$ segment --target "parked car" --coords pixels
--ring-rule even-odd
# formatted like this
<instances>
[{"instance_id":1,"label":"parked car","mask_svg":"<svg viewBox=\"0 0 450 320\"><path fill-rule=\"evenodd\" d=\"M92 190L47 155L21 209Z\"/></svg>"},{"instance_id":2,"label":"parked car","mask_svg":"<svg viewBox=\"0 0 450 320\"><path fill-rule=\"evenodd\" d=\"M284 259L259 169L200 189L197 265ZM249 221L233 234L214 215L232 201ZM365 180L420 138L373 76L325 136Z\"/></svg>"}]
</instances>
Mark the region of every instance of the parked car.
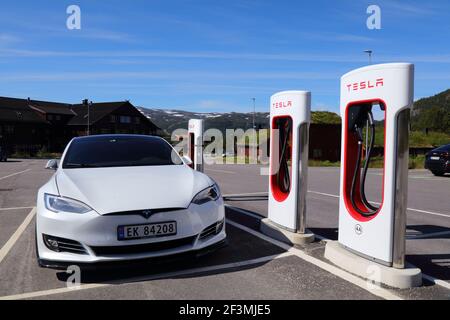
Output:
<instances>
[{"instance_id":1,"label":"parked car","mask_svg":"<svg viewBox=\"0 0 450 320\"><path fill-rule=\"evenodd\" d=\"M448 144L435 149L426 154L425 168L430 170L433 174L437 176L441 176L446 173L450 173L450 144Z\"/></svg>"},{"instance_id":2,"label":"parked car","mask_svg":"<svg viewBox=\"0 0 450 320\"><path fill-rule=\"evenodd\" d=\"M5 148L2 148L0 145L0 161L2 161L6 162L7 160L7 153Z\"/></svg>"},{"instance_id":3,"label":"parked car","mask_svg":"<svg viewBox=\"0 0 450 320\"><path fill-rule=\"evenodd\" d=\"M50 160L46 167L56 171L49 181L39 189L37 200L36 245L39 266L59 268L75 263L79 265L92 264L100 262L125 261L164 256L186 252L205 253L222 246L226 240L224 217L224 204L218 185L208 176L189 167L190 159L186 157L181 158L168 142L159 137L135 135L100 135L74 138L67 146L60 161Z\"/></svg>"}]
</instances>

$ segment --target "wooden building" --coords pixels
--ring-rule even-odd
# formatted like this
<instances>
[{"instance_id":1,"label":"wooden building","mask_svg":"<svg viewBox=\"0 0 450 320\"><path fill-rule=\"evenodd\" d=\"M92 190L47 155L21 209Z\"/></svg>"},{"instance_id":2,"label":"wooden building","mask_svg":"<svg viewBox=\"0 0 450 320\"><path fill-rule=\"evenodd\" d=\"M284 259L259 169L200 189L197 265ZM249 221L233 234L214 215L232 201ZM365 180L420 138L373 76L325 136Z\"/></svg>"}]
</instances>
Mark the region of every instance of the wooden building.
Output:
<instances>
[{"instance_id":1,"label":"wooden building","mask_svg":"<svg viewBox=\"0 0 450 320\"><path fill-rule=\"evenodd\" d=\"M16 98L0 97L0 146L4 147L10 154L14 153L33 154L41 150L53 152L61 152L70 140L74 137L88 134L126 133L131 134L159 135L161 130L128 101L96 103L88 104L86 99L80 104L70 104Z\"/></svg>"}]
</instances>

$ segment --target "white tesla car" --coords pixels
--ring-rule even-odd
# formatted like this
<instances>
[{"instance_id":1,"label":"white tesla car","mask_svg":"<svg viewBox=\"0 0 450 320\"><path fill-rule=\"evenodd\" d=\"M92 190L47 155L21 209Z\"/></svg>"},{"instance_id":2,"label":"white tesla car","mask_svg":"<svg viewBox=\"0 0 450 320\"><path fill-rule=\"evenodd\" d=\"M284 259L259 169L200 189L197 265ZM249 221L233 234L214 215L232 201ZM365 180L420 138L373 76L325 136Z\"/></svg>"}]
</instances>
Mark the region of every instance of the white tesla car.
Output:
<instances>
[{"instance_id":1,"label":"white tesla car","mask_svg":"<svg viewBox=\"0 0 450 320\"><path fill-rule=\"evenodd\" d=\"M170 144L160 137L133 135L99 135L75 138L66 147L60 162L51 159L46 167L57 170L49 181L39 189L37 200L36 245L39 264L45 267L61 267L71 264L88 264L124 260L134 260L176 254L190 251L207 252L223 245L226 240L224 224L224 204L217 184L205 174L192 170L189 166L189 159L180 157Z\"/></svg>"}]
</instances>

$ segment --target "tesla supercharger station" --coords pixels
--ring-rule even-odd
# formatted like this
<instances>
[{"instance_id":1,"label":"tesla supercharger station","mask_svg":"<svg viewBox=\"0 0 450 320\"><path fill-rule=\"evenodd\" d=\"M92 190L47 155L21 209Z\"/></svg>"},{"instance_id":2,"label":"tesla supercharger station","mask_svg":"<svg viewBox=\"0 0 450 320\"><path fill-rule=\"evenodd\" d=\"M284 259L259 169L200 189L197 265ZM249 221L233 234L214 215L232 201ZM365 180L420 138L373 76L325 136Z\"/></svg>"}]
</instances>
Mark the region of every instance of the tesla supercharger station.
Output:
<instances>
[{"instance_id":1,"label":"tesla supercharger station","mask_svg":"<svg viewBox=\"0 0 450 320\"><path fill-rule=\"evenodd\" d=\"M408 186L409 130L410 113L413 102L414 78L414 65L405 63L394 63L369 66L349 72L341 77L341 100L340 109L342 121L341 165L340 178L339 225L338 243L333 242L327 243L325 257L345 269L366 278L372 276L373 281L395 287L403 288L421 285L421 270L405 264L405 244L407 193ZM376 134L384 135L384 167L382 171L382 185L378 203L370 202L366 196L366 178ZM382 117L377 124L374 115Z\"/></svg>"},{"instance_id":2,"label":"tesla supercharger station","mask_svg":"<svg viewBox=\"0 0 450 320\"><path fill-rule=\"evenodd\" d=\"M285 242L297 244L302 244L314 241L314 235L306 230L305 220L306 216L306 203L308 160L308 151L311 99L310 91L285 91L275 94L271 97L270 116L270 163L268 205L268 219L264 219L261 224L262 232Z\"/></svg>"},{"instance_id":3,"label":"tesla supercharger station","mask_svg":"<svg viewBox=\"0 0 450 320\"><path fill-rule=\"evenodd\" d=\"M203 172L203 119L190 119L188 123L188 154L192 161L191 167L195 170Z\"/></svg>"}]
</instances>

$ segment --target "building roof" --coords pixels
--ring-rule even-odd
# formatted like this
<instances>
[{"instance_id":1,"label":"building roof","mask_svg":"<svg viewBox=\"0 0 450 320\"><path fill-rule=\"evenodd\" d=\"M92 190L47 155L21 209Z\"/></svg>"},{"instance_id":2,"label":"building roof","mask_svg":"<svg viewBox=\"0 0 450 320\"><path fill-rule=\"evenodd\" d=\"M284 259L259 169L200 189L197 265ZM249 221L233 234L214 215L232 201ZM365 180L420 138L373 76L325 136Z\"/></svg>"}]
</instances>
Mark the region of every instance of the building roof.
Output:
<instances>
[{"instance_id":1,"label":"building roof","mask_svg":"<svg viewBox=\"0 0 450 320\"><path fill-rule=\"evenodd\" d=\"M0 121L19 122L27 122L49 124L45 119L35 112L29 107L29 101L26 99L20 99L4 97L0 97Z\"/></svg>"},{"instance_id":2,"label":"building roof","mask_svg":"<svg viewBox=\"0 0 450 320\"><path fill-rule=\"evenodd\" d=\"M92 103L89 112L89 124L91 125L117 109L125 104L131 104L127 101L120 102L112 102ZM87 125L87 106L84 104L76 104L71 106L76 115L68 122L68 125Z\"/></svg>"},{"instance_id":3,"label":"building roof","mask_svg":"<svg viewBox=\"0 0 450 320\"><path fill-rule=\"evenodd\" d=\"M0 121L41 123L50 124L46 119L45 114L52 114L67 115L72 117L66 125L87 125L87 104L71 104L36 100L11 98L5 97L0 97ZM153 122L146 117L128 101L122 101L118 102L109 102L93 103L90 109L89 115L90 125L95 123L109 114L121 107L127 105L136 109L136 115L142 117L143 121L147 121L154 129L159 129Z\"/></svg>"},{"instance_id":4,"label":"building roof","mask_svg":"<svg viewBox=\"0 0 450 320\"><path fill-rule=\"evenodd\" d=\"M71 105L66 103L62 103L43 101L34 100L30 100L29 105L30 103L30 107L34 108L34 109L43 113L59 114L64 115L75 115L75 114L71 109Z\"/></svg>"}]
</instances>

